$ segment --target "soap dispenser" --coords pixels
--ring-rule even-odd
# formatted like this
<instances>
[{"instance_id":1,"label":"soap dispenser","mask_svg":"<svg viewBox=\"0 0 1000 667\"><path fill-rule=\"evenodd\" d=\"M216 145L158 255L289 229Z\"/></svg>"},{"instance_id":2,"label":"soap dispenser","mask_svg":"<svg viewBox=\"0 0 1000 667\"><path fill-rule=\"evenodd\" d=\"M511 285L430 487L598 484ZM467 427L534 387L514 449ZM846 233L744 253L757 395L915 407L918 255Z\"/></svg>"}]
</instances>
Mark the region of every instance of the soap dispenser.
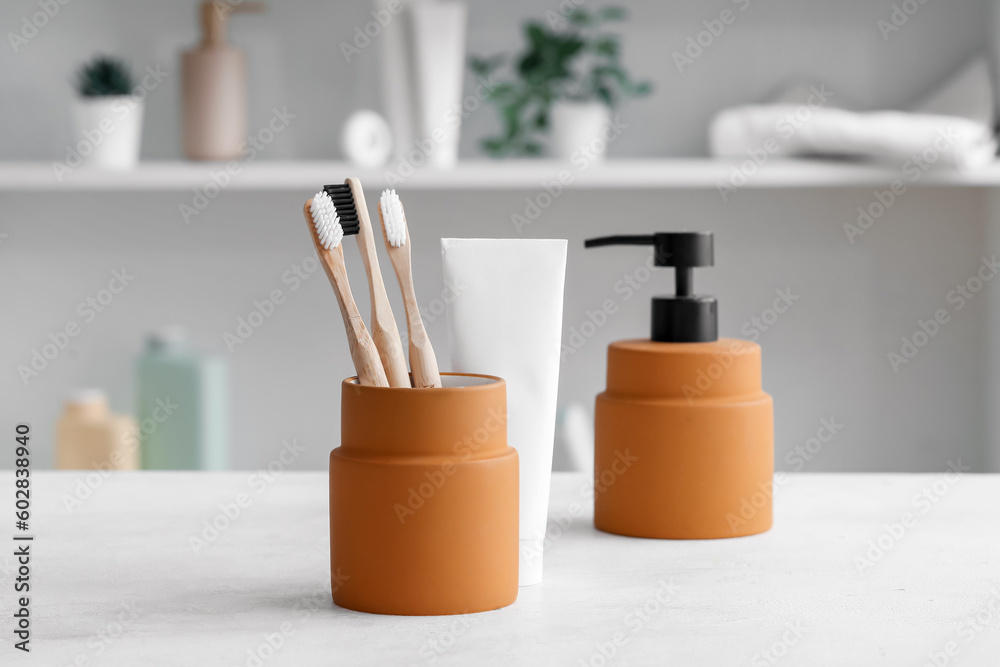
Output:
<instances>
[{"instance_id":1,"label":"soap dispenser","mask_svg":"<svg viewBox=\"0 0 1000 667\"><path fill-rule=\"evenodd\" d=\"M191 160L231 160L241 158L241 147L247 138L246 85L246 55L227 43L227 26L229 13L262 13L266 6L261 2L222 2L218 0L209 0L200 4L200 17L202 29L202 41L197 47L182 53L182 130L184 155Z\"/></svg>"},{"instance_id":2,"label":"soap dispenser","mask_svg":"<svg viewBox=\"0 0 1000 667\"><path fill-rule=\"evenodd\" d=\"M693 294L693 268L714 265L713 234L706 232L681 232L636 236L613 236L586 240L585 247L616 245L652 245L656 267L675 267L675 295L653 297L651 338L612 342L607 353L607 389L596 398L594 495L596 529L634 537L670 539L699 539L744 536L763 532L771 528L773 487L773 402L761 385L761 347L754 342L718 337L718 306L715 298Z\"/></svg>"}]
</instances>

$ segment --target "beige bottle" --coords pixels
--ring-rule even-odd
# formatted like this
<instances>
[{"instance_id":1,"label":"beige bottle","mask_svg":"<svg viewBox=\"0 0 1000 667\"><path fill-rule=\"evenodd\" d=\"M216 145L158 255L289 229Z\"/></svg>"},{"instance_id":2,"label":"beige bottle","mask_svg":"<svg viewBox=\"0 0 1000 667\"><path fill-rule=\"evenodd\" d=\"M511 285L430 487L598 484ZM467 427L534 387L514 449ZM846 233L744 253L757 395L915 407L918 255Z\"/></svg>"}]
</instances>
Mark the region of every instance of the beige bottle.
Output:
<instances>
[{"instance_id":1,"label":"beige bottle","mask_svg":"<svg viewBox=\"0 0 1000 667\"><path fill-rule=\"evenodd\" d=\"M136 470L139 466L139 430L133 417L110 413L107 396L100 390L91 389L76 392L67 401L57 425L55 465L57 469L66 470Z\"/></svg>"},{"instance_id":2,"label":"beige bottle","mask_svg":"<svg viewBox=\"0 0 1000 667\"><path fill-rule=\"evenodd\" d=\"M203 2L199 8L203 35L202 44L182 54L182 130L184 155L191 160L230 160L240 158L240 147L247 137L246 93L246 55L227 43L227 22L230 13L262 13L266 6L260 2L220 2L216 0Z\"/></svg>"}]
</instances>

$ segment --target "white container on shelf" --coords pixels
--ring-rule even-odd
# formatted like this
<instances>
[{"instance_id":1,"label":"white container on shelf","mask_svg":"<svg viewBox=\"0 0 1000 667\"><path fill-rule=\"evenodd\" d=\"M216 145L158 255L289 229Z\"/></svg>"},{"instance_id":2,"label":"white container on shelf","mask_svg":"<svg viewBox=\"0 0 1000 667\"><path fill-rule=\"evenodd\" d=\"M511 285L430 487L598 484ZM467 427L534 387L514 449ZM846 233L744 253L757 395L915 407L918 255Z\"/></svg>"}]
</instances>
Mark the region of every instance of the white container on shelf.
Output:
<instances>
[{"instance_id":1,"label":"white container on shelf","mask_svg":"<svg viewBox=\"0 0 1000 667\"><path fill-rule=\"evenodd\" d=\"M393 157L403 159L412 147L417 124L415 108L415 85L413 81L411 19L409 6L400 4L398 0L373 0L375 11L384 17L386 11L391 18L383 28L378 42L380 51L380 79L382 96L384 104L383 112L390 127L393 147Z\"/></svg>"},{"instance_id":2,"label":"white container on shelf","mask_svg":"<svg viewBox=\"0 0 1000 667\"><path fill-rule=\"evenodd\" d=\"M458 160L461 115L453 112L461 106L465 61L465 45L467 10L465 3L452 0L431 0L413 4L412 14L417 90L420 118L418 135L415 139L416 146L425 153L427 166L439 168L453 168Z\"/></svg>"},{"instance_id":3,"label":"white container on shelf","mask_svg":"<svg viewBox=\"0 0 1000 667\"><path fill-rule=\"evenodd\" d=\"M106 169L133 169L138 163L140 150L144 104L140 98L126 95L116 96L78 97L73 106L75 133L74 149L81 156L83 165Z\"/></svg>"},{"instance_id":4,"label":"white container on shelf","mask_svg":"<svg viewBox=\"0 0 1000 667\"><path fill-rule=\"evenodd\" d=\"M607 142L602 135L609 123L609 111L607 106L599 102L580 102L560 101L552 105L549 119L550 135L548 145L548 151L551 158L569 160L575 152L584 151L593 159L603 160L606 152Z\"/></svg>"}]
</instances>

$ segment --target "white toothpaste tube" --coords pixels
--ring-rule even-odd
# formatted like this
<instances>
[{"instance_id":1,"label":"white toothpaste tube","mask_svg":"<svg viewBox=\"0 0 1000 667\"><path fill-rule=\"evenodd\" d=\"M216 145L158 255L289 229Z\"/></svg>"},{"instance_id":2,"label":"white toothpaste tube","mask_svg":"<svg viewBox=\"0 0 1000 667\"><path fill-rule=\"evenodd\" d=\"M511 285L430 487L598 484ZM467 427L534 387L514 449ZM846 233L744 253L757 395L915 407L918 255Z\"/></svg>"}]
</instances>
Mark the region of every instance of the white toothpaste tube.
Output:
<instances>
[{"instance_id":1,"label":"white toothpaste tube","mask_svg":"<svg viewBox=\"0 0 1000 667\"><path fill-rule=\"evenodd\" d=\"M442 239L444 279L453 289L453 301L447 306L452 371L497 375L507 381L507 429L509 445L518 450L520 491L519 504L520 538L519 586L538 584L542 578L543 549L550 487L561 347L563 302L567 248L567 240L489 239Z\"/></svg>"}]
</instances>

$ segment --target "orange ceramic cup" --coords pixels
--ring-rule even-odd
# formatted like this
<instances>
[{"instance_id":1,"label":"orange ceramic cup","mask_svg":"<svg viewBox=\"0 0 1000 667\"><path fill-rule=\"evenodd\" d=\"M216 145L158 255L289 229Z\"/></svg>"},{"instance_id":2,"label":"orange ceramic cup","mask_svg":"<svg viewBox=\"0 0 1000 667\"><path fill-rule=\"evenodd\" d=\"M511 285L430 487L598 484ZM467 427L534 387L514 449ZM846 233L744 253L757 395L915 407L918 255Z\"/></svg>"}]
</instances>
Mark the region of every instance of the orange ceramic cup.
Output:
<instances>
[{"instance_id":1,"label":"orange ceramic cup","mask_svg":"<svg viewBox=\"0 0 1000 667\"><path fill-rule=\"evenodd\" d=\"M595 431L595 526L602 531L637 537L680 539L719 538L756 534L770 529L772 522L773 468L773 399L761 389L761 348L755 343L730 338L705 343L662 343L645 340L618 341L609 347L607 390L597 397Z\"/></svg>"},{"instance_id":2,"label":"orange ceramic cup","mask_svg":"<svg viewBox=\"0 0 1000 667\"><path fill-rule=\"evenodd\" d=\"M518 591L518 457L506 440L506 383L493 376L441 373L444 387L433 389L382 388L359 385L354 377L342 383L342 442L330 455L331 571L334 603L347 609L382 614L417 615L463 614L501 608L515 601Z\"/></svg>"}]
</instances>

